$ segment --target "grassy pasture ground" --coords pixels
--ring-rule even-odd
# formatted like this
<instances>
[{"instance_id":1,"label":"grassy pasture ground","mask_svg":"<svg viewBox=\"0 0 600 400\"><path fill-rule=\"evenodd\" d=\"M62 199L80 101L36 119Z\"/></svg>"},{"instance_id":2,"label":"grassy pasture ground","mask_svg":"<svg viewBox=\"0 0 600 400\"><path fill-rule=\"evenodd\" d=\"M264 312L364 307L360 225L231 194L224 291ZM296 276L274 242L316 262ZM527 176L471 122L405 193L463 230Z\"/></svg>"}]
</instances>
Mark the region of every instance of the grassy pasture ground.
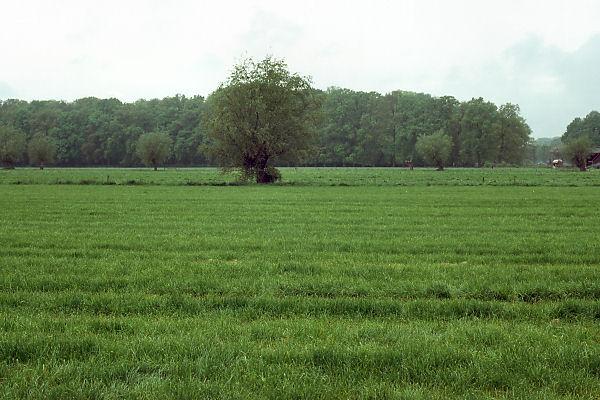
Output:
<instances>
[{"instance_id":1,"label":"grassy pasture ground","mask_svg":"<svg viewBox=\"0 0 600 400\"><path fill-rule=\"evenodd\" d=\"M29 399L353 398L445 399L449 398L600 399L600 242L597 235L600 175L543 170L457 170L444 172L373 169L283 170L298 186L185 187L187 180L227 179L210 170L184 170L182 179L161 171L101 170L0 171L0 399ZM477 173L494 173L497 184L469 185L482 178ZM106 173L124 180L114 185L100 183ZM454 185L443 185L444 177L459 179ZM144 178L145 186L126 182Z\"/></svg>"},{"instance_id":2,"label":"grassy pasture ground","mask_svg":"<svg viewBox=\"0 0 600 400\"><path fill-rule=\"evenodd\" d=\"M594 169L582 174L574 174L572 169L528 168L471 168L449 169L441 173L428 169L418 168L412 171L405 168L351 168L308 167L304 168L281 168L283 181L276 185L321 186L506 186L559 186L563 187L576 186L600 186L600 170ZM239 184L236 174L222 174L215 168L169 168L155 173L147 168L67 168L39 170L32 168L22 168L12 171L0 170L0 184L122 185L222 186Z\"/></svg>"}]
</instances>

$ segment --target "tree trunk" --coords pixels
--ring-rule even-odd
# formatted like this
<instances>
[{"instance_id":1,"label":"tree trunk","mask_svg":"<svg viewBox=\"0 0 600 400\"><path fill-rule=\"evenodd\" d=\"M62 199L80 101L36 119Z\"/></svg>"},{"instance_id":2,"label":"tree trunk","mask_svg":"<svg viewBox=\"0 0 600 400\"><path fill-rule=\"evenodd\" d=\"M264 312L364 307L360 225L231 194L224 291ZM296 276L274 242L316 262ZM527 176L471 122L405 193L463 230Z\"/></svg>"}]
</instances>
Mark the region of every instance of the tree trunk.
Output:
<instances>
[{"instance_id":1,"label":"tree trunk","mask_svg":"<svg viewBox=\"0 0 600 400\"><path fill-rule=\"evenodd\" d=\"M262 184L267 183L271 183L269 176L266 170L267 169L259 169L261 168L257 169L256 178L256 183Z\"/></svg>"},{"instance_id":2,"label":"tree trunk","mask_svg":"<svg viewBox=\"0 0 600 400\"><path fill-rule=\"evenodd\" d=\"M256 182L260 184L265 184L272 183L276 181L278 177L272 173L274 172L272 170L265 165L257 167L256 172Z\"/></svg>"},{"instance_id":3,"label":"tree trunk","mask_svg":"<svg viewBox=\"0 0 600 400\"><path fill-rule=\"evenodd\" d=\"M438 160L436 163L437 165L437 171L443 171L444 169L443 162L442 162Z\"/></svg>"},{"instance_id":4,"label":"tree trunk","mask_svg":"<svg viewBox=\"0 0 600 400\"><path fill-rule=\"evenodd\" d=\"M574 161L581 172L587 171L587 158L585 157L576 157Z\"/></svg>"},{"instance_id":5,"label":"tree trunk","mask_svg":"<svg viewBox=\"0 0 600 400\"><path fill-rule=\"evenodd\" d=\"M260 184L266 184L275 182L279 179L279 175L277 170L273 167L269 167L267 163L268 161L268 156L260 159L257 163L256 168L256 182Z\"/></svg>"}]
</instances>

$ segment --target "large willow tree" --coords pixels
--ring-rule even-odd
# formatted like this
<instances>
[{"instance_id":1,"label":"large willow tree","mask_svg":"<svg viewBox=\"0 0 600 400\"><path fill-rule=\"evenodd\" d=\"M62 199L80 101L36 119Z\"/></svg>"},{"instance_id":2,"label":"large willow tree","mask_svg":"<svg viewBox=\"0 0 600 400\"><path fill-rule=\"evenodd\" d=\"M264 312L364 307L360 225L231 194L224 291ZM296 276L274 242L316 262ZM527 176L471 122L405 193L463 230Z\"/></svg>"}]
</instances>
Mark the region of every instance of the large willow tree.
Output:
<instances>
[{"instance_id":1,"label":"large willow tree","mask_svg":"<svg viewBox=\"0 0 600 400\"><path fill-rule=\"evenodd\" d=\"M229 78L207 99L208 111L207 127L208 131L208 150L218 164L225 170L240 170L246 177L255 179L257 183L272 183L280 178L279 172L275 167L276 163L296 161L303 158L311 147L315 132L315 112L319 106L316 93L311 86L310 79L288 71L288 67L284 61L269 57L259 62L248 59L235 66Z\"/></svg>"}]
</instances>

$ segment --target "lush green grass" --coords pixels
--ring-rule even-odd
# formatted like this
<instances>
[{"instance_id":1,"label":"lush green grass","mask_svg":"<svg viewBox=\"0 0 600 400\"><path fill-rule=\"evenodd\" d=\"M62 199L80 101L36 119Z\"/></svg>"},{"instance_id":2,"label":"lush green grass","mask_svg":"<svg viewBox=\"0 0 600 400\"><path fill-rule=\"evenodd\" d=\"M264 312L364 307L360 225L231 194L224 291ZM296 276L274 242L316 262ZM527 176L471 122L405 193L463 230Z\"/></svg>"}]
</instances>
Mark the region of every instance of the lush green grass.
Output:
<instances>
[{"instance_id":1,"label":"lush green grass","mask_svg":"<svg viewBox=\"0 0 600 400\"><path fill-rule=\"evenodd\" d=\"M600 398L600 255L598 198L599 187L428 187L414 179L414 186L363 186L373 172L376 180L409 176L410 171L336 170L338 182L354 182L355 187L326 187L329 177L315 179L324 186L281 187L68 186L54 185L0 185L0 399L120 398L378 398L423 399L470 398ZM160 183L178 183L174 171L132 173L162 177ZM4 184L11 173L39 177L36 170L1 172ZM297 170L298 181L322 172ZM542 171L543 176L596 176ZM76 170L74 176L87 173L101 175L106 170ZM412 171L418 175L438 178L433 171ZM479 170L464 171L466 181ZM192 170L181 174L202 174L205 170ZM111 170L125 178L131 173Z\"/></svg>"},{"instance_id":2,"label":"lush green grass","mask_svg":"<svg viewBox=\"0 0 600 400\"><path fill-rule=\"evenodd\" d=\"M583 173L567 168L560 169L542 168L472 168L448 169L442 172L418 168L412 171L405 168L281 168L284 180L277 185L320 186L501 186L600 186L600 170L596 169ZM96 185L171 185L208 186L240 185L236 173L223 174L214 168L170 168L158 171L147 169L93 168L68 168L39 170L31 168L21 168L14 170L0 170L0 184L73 184Z\"/></svg>"}]
</instances>

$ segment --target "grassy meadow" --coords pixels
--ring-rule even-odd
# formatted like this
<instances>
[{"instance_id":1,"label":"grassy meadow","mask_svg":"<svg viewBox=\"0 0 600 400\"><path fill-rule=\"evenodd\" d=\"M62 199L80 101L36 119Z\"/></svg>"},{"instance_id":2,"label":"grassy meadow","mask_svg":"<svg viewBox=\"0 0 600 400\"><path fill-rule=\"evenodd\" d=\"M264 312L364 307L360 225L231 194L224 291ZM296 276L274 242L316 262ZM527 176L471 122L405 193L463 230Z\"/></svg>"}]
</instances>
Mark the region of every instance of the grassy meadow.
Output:
<instances>
[{"instance_id":1,"label":"grassy meadow","mask_svg":"<svg viewBox=\"0 0 600 400\"><path fill-rule=\"evenodd\" d=\"M0 171L0 399L465 399L600 399L600 213L598 209L600 170L583 173L545 169L432 170L284 168L284 183L270 186L238 185L234 175L220 175L213 168L158 171L118 169L61 169Z\"/></svg>"},{"instance_id":2,"label":"grassy meadow","mask_svg":"<svg viewBox=\"0 0 600 400\"><path fill-rule=\"evenodd\" d=\"M449 169L440 173L431 169L418 168L411 170L404 168L348 168L310 167L296 168L281 168L283 180L275 184L279 186L471 186L550 186L554 187L591 186L600 186L600 169L594 169L582 174L575 173L571 168L553 169L544 167L538 168L471 168ZM147 168L67 168L38 170L34 168L21 168L14 170L0 170L0 184L109 185L225 186L240 185L239 176L233 173L221 174L217 168L170 168L154 172Z\"/></svg>"}]
</instances>

